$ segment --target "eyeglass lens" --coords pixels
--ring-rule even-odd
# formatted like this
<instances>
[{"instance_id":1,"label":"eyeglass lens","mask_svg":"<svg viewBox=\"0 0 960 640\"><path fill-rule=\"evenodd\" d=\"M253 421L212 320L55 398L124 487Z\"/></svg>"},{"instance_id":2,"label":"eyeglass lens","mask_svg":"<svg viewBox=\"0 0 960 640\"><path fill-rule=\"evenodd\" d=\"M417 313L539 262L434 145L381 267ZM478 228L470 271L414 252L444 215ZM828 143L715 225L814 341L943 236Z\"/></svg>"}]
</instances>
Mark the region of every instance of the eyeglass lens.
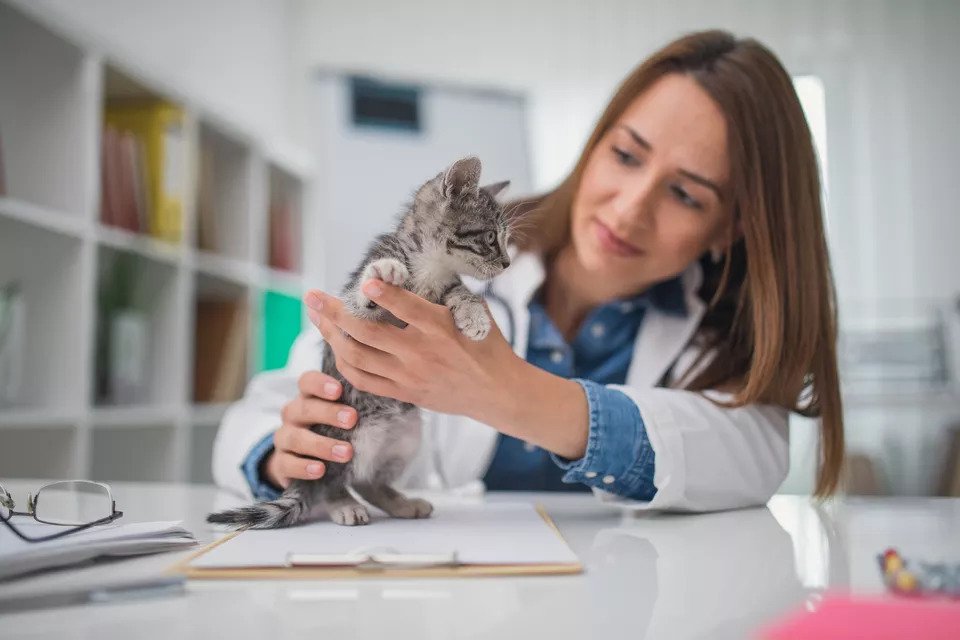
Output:
<instances>
[{"instance_id":1,"label":"eyeglass lens","mask_svg":"<svg viewBox=\"0 0 960 640\"><path fill-rule=\"evenodd\" d=\"M46 485L39 490L34 501L36 519L46 523L64 525L80 525L98 521L113 514L113 503L109 490L101 484L87 481L62 481Z\"/></svg>"}]
</instances>

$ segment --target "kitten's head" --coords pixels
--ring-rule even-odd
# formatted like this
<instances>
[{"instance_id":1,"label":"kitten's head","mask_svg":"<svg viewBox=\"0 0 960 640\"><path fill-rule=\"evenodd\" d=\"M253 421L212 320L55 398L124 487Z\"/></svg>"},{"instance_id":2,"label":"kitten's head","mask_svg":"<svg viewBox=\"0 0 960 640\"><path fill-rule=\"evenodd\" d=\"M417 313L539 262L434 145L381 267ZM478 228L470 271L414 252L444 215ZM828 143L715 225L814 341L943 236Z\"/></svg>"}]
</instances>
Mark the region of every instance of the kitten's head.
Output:
<instances>
[{"instance_id":1,"label":"kitten's head","mask_svg":"<svg viewBox=\"0 0 960 640\"><path fill-rule=\"evenodd\" d=\"M481 187L479 183L481 164L478 158L470 156L457 161L425 186L427 193L423 194L435 201L436 209L440 214L435 231L438 244L445 250L452 268L459 273L484 280L492 278L504 270L511 263L507 252L508 222L502 206L495 199L498 193L508 186L509 181L502 182Z\"/></svg>"}]
</instances>

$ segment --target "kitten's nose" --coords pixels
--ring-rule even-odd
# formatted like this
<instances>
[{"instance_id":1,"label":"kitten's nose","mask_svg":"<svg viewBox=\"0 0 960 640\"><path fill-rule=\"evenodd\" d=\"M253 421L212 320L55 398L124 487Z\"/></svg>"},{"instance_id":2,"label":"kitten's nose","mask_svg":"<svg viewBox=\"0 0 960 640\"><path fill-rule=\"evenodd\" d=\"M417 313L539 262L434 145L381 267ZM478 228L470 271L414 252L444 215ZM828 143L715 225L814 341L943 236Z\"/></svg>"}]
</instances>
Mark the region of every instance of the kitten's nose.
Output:
<instances>
[{"instance_id":1,"label":"kitten's nose","mask_svg":"<svg viewBox=\"0 0 960 640\"><path fill-rule=\"evenodd\" d=\"M510 261L509 257L505 256L501 258L501 265L503 269L505 269L510 266Z\"/></svg>"}]
</instances>

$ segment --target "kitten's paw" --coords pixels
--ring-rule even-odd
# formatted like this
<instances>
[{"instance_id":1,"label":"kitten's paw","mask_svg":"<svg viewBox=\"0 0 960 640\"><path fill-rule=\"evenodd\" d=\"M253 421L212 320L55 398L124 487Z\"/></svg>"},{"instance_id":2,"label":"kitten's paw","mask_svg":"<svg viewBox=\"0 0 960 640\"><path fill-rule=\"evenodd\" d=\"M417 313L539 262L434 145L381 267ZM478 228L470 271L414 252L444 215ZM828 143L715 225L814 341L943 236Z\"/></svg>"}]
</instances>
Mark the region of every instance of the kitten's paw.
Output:
<instances>
[{"instance_id":1,"label":"kitten's paw","mask_svg":"<svg viewBox=\"0 0 960 640\"><path fill-rule=\"evenodd\" d=\"M400 261L394 258L382 258L369 263L364 269L361 280L361 284L367 280L372 278L376 278L393 285L400 286L409 278L409 273L405 265Z\"/></svg>"},{"instance_id":2,"label":"kitten's paw","mask_svg":"<svg viewBox=\"0 0 960 640\"><path fill-rule=\"evenodd\" d=\"M346 505L334 506L330 508L330 516L332 521L340 525L348 526L363 525L368 524L370 520L369 514L367 510L363 505L357 504L348 504Z\"/></svg>"},{"instance_id":3,"label":"kitten's paw","mask_svg":"<svg viewBox=\"0 0 960 640\"><path fill-rule=\"evenodd\" d=\"M430 516L433 510L432 504L425 500L417 498L411 498L406 500L401 504L393 505L395 506L391 509L390 516L398 518L415 519L426 518Z\"/></svg>"},{"instance_id":4,"label":"kitten's paw","mask_svg":"<svg viewBox=\"0 0 960 640\"><path fill-rule=\"evenodd\" d=\"M390 284L401 286L409 277L409 273L405 265L395 258L381 258L366 265L361 275L356 292L357 303L359 308L373 308L377 305L364 295L361 288L364 282L370 279L379 279Z\"/></svg>"},{"instance_id":5,"label":"kitten's paw","mask_svg":"<svg viewBox=\"0 0 960 640\"><path fill-rule=\"evenodd\" d=\"M468 301L457 306L453 311L455 323L458 329L462 334L471 339L477 341L483 340L489 333L491 326L491 321L488 315L485 307L481 303Z\"/></svg>"}]
</instances>

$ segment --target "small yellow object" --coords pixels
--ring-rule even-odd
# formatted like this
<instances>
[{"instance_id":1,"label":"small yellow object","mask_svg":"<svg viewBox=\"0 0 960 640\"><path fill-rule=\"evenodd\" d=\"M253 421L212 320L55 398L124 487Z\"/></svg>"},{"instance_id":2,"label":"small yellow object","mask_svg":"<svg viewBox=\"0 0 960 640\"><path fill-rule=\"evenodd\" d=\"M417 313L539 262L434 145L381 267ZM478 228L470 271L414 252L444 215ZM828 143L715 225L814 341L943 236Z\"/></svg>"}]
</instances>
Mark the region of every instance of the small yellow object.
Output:
<instances>
[{"instance_id":1,"label":"small yellow object","mask_svg":"<svg viewBox=\"0 0 960 640\"><path fill-rule=\"evenodd\" d=\"M896 589L903 591L912 591L916 589L917 585L916 577L908 571L899 571L895 577Z\"/></svg>"}]
</instances>

